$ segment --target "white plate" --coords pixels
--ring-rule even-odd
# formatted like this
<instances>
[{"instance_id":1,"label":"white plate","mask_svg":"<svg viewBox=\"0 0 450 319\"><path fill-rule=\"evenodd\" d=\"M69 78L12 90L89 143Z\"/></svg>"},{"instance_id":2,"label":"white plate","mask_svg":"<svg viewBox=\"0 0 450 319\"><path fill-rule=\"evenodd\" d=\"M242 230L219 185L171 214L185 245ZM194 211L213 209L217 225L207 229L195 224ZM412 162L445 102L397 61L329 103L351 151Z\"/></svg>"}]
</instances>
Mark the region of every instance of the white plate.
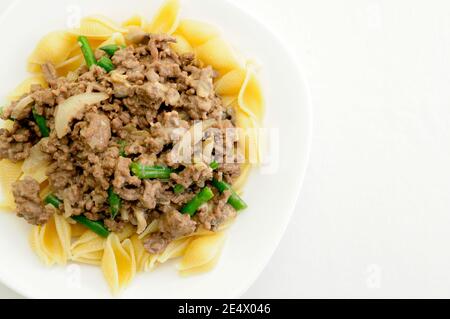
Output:
<instances>
[{"instance_id":1,"label":"white plate","mask_svg":"<svg viewBox=\"0 0 450 319\"><path fill-rule=\"evenodd\" d=\"M209 22L221 28L226 39L247 57L254 57L262 65L260 76L264 89L267 107L266 126L279 129L280 139L279 168L275 174L266 174L256 171L252 174L244 196L250 208L240 216L228 235L227 243L219 263L215 270L207 274L188 278L181 278L176 274L175 264L164 265L152 273L139 274L121 297L126 298L233 298L242 295L260 274L271 257L287 226L298 196L307 164L311 134L311 108L308 89L296 62L283 45L264 25L225 0L191 0L182 2L182 16ZM66 28L67 23L73 21L73 15L80 13L84 15L100 13L121 21L136 13L150 18L161 1L137 0L116 1L66 0L51 0L29 1L18 0L8 9L0 20L0 35L3 45L0 55L0 69L4 71L0 79L0 92L5 95L26 77L25 64L27 57L40 37L52 30ZM30 227L24 221L11 214L2 214L0 216L0 280L18 293L30 298L111 298L110 293L99 268L74 265L50 268L44 267L30 249L27 239Z\"/></svg>"}]
</instances>

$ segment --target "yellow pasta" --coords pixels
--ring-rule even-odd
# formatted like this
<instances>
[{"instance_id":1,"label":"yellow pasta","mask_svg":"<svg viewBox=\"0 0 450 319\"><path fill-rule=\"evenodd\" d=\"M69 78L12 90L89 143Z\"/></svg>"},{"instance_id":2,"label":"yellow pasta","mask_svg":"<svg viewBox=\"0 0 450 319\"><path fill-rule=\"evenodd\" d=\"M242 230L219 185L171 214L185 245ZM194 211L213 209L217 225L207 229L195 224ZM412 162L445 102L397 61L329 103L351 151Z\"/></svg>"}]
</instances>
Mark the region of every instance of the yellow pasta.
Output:
<instances>
[{"instance_id":1,"label":"yellow pasta","mask_svg":"<svg viewBox=\"0 0 450 319\"><path fill-rule=\"evenodd\" d=\"M13 101L20 99L23 95L29 93L32 85L41 85L42 87L46 87L48 86L43 76L37 75L36 76L32 76L26 79L13 90L8 96L8 100Z\"/></svg>"},{"instance_id":2,"label":"yellow pasta","mask_svg":"<svg viewBox=\"0 0 450 319\"><path fill-rule=\"evenodd\" d=\"M196 48L195 51L199 60L205 65L210 65L217 71L221 74L225 74L230 71L239 68L239 63L231 47L223 39L219 38L215 38L210 40L204 44Z\"/></svg>"},{"instance_id":3,"label":"yellow pasta","mask_svg":"<svg viewBox=\"0 0 450 319\"><path fill-rule=\"evenodd\" d=\"M22 174L22 163L14 163L5 159L0 161L0 170L3 174L0 174L0 185L2 188L4 196L3 200L0 204L0 208L3 209L14 211L16 207L13 196L12 191L12 187L13 183L19 179Z\"/></svg>"},{"instance_id":4,"label":"yellow pasta","mask_svg":"<svg viewBox=\"0 0 450 319\"><path fill-rule=\"evenodd\" d=\"M157 266L158 264L157 259L158 261L158 255L152 254L146 254L143 261L143 271L146 272L150 272L154 270Z\"/></svg>"},{"instance_id":5,"label":"yellow pasta","mask_svg":"<svg viewBox=\"0 0 450 319\"><path fill-rule=\"evenodd\" d=\"M236 118L237 126L242 129L238 130L239 138L239 150L245 157L246 163L255 164L260 164L259 143L257 128L258 126L254 117L255 116L250 116L246 113L239 109L236 112Z\"/></svg>"},{"instance_id":6,"label":"yellow pasta","mask_svg":"<svg viewBox=\"0 0 450 319\"><path fill-rule=\"evenodd\" d=\"M85 233L76 241L72 244L71 249L72 260L80 259L84 259L94 253L103 252L104 246L106 240L93 232L89 230L85 230Z\"/></svg>"},{"instance_id":7,"label":"yellow pasta","mask_svg":"<svg viewBox=\"0 0 450 319\"><path fill-rule=\"evenodd\" d=\"M32 249L43 263L48 266L50 266L55 263L46 255L42 249L42 244L41 227L35 226L33 226L29 236L29 242Z\"/></svg>"},{"instance_id":8,"label":"yellow pasta","mask_svg":"<svg viewBox=\"0 0 450 319\"><path fill-rule=\"evenodd\" d=\"M176 30L179 24L180 8L180 0L167 0L161 7L151 22L146 29L147 32L161 34L159 33L172 34Z\"/></svg>"},{"instance_id":9,"label":"yellow pasta","mask_svg":"<svg viewBox=\"0 0 450 319\"><path fill-rule=\"evenodd\" d=\"M85 232L86 234L86 227L78 223L74 223L70 225L71 227L71 233L73 238L77 238L81 237ZM47 194L49 193L48 191Z\"/></svg>"},{"instance_id":10,"label":"yellow pasta","mask_svg":"<svg viewBox=\"0 0 450 319\"><path fill-rule=\"evenodd\" d=\"M142 242L137 235L138 234L134 234L130 239L133 246L136 263L136 269L138 272L143 271L144 266L144 262L148 254L143 245Z\"/></svg>"},{"instance_id":11,"label":"yellow pasta","mask_svg":"<svg viewBox=\"0 0 450 319\"><path fill-rule=\"evenodd\" d=\"M215 87L217 94L224 96L238 96L240 93L242 87L246 78L246 72L241 69L236 69L229 72L222 77L216 82Z\"/></svg>"},{"instance_id":12,"label":"yellow pasta","mask_svg":"<svg viewBox=\"0 0 450 319\"><path fill-rule=\"evenodd\" d=\"M76 70L82 65L86 62L81 54L75 56L68 59L62 63L56 66L56 70L57 70L59 76L65 76L70 72L72 72Z\"/></svg>"},{"instance_id":13,"label":"yellow pasta","mask_svg":"<svg viewBox=\"0 0 450 319\"><path fill-rule=\"evenodd\" d=\"M160 263L164 263L172 259L174 259L183 256L188 246L192 240L192 238L183 238L174 241L170 243L163 253L162 253L158 256L157 261Z\"/></svg>"},{"instance_id":14,"label":"yellow pasta","mask_svg":"<svg viewBox=\"0 0 450 319\"><path fill-rule=\"evenodd\" d=\"M246 77L243 85L239 94L238 104L240 109L250 116L254 117L255 120L260 124L262 121L264 114L264 101L262 91L260 84L252 67L248 67Z\"/></svg>"},{"instance_id":15,"label":"yellow pasta","mask_svg":"<svg viewBox=\"0 0 450 319\"><path fill-rule=\"evenodd\" d=\"M55 213L45 225L41 226L34 226L30 238L30 243L32 248L36 253L47 265L51 265L55 263L61 265L65 265L70 257L70 251L71 229L69 224L64 217Z\"/></svg>"},{"instance_id":16,"label":"yellow pasta","mask_svg":"<svg viewBox=\"0 0 450 319\"><path fill-rule=\"evenodd\" d=\"M241 170L241 174L238 178L234 183L233 185L233 189L239 194L241 194L246 183L250 174L251 170L251 165L247 163L247 164L242 165Z\"/></svg>"},{"instance_id":17,"label":"yellow pasta","mask_svg":"<svg viewBox=\"0 0 450 319\"><path fill-rule=\"evenodd\" d=\"M102 260L102 269L105 278L110 287L111 291L115 294L129 284L135 275L136 271L136 265L133 246L130 240L128 239L121 243L118 236L115 234L111 234L106 241L105 245L104 254Z\"/></svg>"},{"instance_id":18,"label":"yellow pasta","mask_svg":"<svg viewBox=\"0 0 450 319\"><path fill-rule=\"evenodd\" d=\"M114 33L105 41L101 43L97 46L94 46L94 48L98 48L102 47L106 45L113 44L122 45L126 45L126 43L124 35L121 33Z\"/></svg>"},{"instance_id":19,"label":"yellow pasta","mask_svg":"<svg viewBox=\"0 0 450 319\"><path fill-rule=\"evenodd\" d=\"M103 251L97 251L99 252L94 252L82 257L74 257L73 256L72 261L85 264L96 266L100 266L103 256Z\"/></svg>"},{"instance_id":20,"label":"yellow pasta","mask_svg":"<svg viewBox=\"0 0 450 319\"><path fill-rule=\"evenodd\" d=\"M172 35L174 36L177 42L172 44L171 45L172 49L178 54L181 55L194 52L194 50L190 43L182 36L177 34Z\"/></svg>"},{"instance_id":21,"label":"yellow pasta","mask_svg":"<svg viewBox=\"0 0 450 319\"><path fill-rule=\"evenodd\" d=\"M220 33L217 28L209 24L203 22L192 20L186 19L181 21L177 30L176 29L176 33L181 35L184 39L194 47L200 46L201 45L218 36Z\"/></svg>"},{"instance_id":22,"label":"yellow pasta","mask_svg":"<svg viewBox=\"0 0 450 319\"><path fill-rule=\"evenodd\" d=\"M67 32L63 31L56 31L50 33L42 38L31 55L28 60L29 64L29 68L35 72L38 65L48 62L50 62L55 65L59 64L66 60L69 56L73 49L74 45L76 45L76 38ZM40 69L36 70L40 72Z\"/></svg>"},{"instance_id":23,"label":"yellow pasta","mask_svg":"<svg viewBox=\"0 0 450 319\"><path fill-rule=\"evenodd\" d=\"M143 17L139 15L135 15L130 18L122 23L122 26L126 28L130 27L134 27L145 28L146 24L146 23Z\"/></svg>"},{"instance_id":24,"label":"yellow pasta","mask_svg":"<svg viewBox=\"0 0 450 319\"><path fill-rule=\"evenodd\" d=\"M80 23L80 27L76 29L71 30L70 33L77 36L81 35L85 36L90 39L105 40L109 38L115 33L126 33L129 31L125 28L124 28L107 18L102 16L90 16L82 19Z\"/></svg>"},{"instance_id":25,"label":"yellow pasta","mask_svg":"<svg viewBox=\"0 0 450 319\"><path fill-rule=\"evenodd\" d=\"M219 255L224 243L225 239L224 233L220 232L213 235L201 237L192 241L189 245L183 258L178 268L181 272L194 269L199 268L214 262L215 258Z\"/></svg>"}]
</instances>

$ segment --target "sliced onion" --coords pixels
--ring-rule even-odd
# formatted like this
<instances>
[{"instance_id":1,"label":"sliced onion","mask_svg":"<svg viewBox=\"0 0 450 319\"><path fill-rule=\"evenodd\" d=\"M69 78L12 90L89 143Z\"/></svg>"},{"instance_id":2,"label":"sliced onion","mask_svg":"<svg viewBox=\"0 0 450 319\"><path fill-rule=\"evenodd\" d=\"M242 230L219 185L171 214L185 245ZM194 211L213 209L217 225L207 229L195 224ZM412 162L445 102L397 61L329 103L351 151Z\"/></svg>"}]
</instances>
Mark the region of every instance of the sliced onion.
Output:
<instances>
[{"instance_id":1,"label":"sliced onion","mask_svg":"<svg viewBox=\"0 0 450 319\"><path fill-rule=\"evenodd\" d=\"M79 95L73 96L69 98L62 103L58 105L56 112L55 119L55 128L58 138L62 138L69 133L70 129L70 122L81 112L85 110L87 106L97 104L109 98L109 95L102 93L84 93Z\"/></svg>"},{"instance_id":2,"label":"sliced onion","mask_svg":"<svg viewBox=\"0 0 450 319\"><path fill-rule=\"evenodd\" d=\"M41 143L44 143L49 138L43 138L39 143L35 145L31 148L30 155L24 162L22 166L22 171L27 174L30 174L38 170L43 167L47 167L50 163L50 159L49 155L42 152L40 147Z\"/></svg>"},{"instance_id":3,"label":"sliced onion","mask_svg":"<svg viewBox=\"0 0 450 319\"><path fill-rule=\"evenodd\" d=\"M11 112L11 118L19 120L21 120L24 115L23 113L25 109L27 109L33 102L34 104L34 99L29 95L20 100L14 107Z\"/></svg>"},{"instance_id":4,"label":"sliced onion","mask_svg":"<svg viewBox=\"0 0 450 319\"><path fill-rule=\"evenodd\" d=\"M137 230L136 232L138 235L143 233L146 230L147 226L147 222L145 216L144 211L140 209L135 209L134 212L137 222Z\"/></svg>"}]
</instances>

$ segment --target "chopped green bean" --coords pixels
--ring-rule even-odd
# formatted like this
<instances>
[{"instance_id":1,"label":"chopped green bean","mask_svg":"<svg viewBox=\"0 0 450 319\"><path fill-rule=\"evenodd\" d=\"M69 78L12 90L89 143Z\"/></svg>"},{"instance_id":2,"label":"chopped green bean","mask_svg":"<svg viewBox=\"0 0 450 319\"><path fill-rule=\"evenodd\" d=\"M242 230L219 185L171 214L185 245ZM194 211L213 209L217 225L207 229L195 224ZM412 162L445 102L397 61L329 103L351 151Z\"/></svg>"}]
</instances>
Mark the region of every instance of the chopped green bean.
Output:
<instances>
[{"instance_id":1,"label":"chopped green bean","mask_svg":"<svg viewBox=\"0 0 450 319\"><path fill-rule=\"evenodd\" d=\"M111 218L114 219L116 218L120 210L122 201L120 197L114 192L112 186L108 191L108 201L110 209Z\"/></svg>"},{"instance_id":2,"label":"chopped green bean","mask_svg":"<svg viewBox=\"0 0 450 319\"><path fill-rule=\"evenodd\" d=\"M228 184L222 181L220 182L214 179L212 183L214 187L216 187L219 191L221 193L225 192L227 190L231 191L231 195L228 201L228 205L229 204L237 211L243 210L247 208L248 208L248 206L232 188L231 185Z\"/></svg>"},{"instance_id":3,"label":"chopped green bean","mask_svg":"<svg viewBox=\"0 0 450 319\"><path fill-rule=\"evenodd\" d=\"M110 58L104 56L97 62L98 66L102 67L107 73L108 73L114 70L115 68L114 64L113 63Z\"/></svg>"},{"instance_id":4,"label":"chopped green bean","mask_svg":"<svg viewBox=\"0 0 450 319\"><path fill-rule=\"evenodd\" d=\"M195 196L192 200L183 207L181 211L183 214L187 214L191 216L191 217L194 216L198 209L203 205L209 201L214 198L214 194L210 188L209 187L205 187L202 191Z\"/></svg>"},{"instance_id":5,"label":"chopped green bean","mask_svg":"<svg viewBox=\"0 0 450 319\"><path fill-rule=\"evenodd\" d=\"M185 187L179 184L178 184L174 186L173 190L176 195L178 195L184 192L185 191Z\"/></svg>"},{"instance_id":6,"label":"chopped green bean","mask_svg":"<svg viewBox=\"0 0 450 319\"><path fill-rule=\"evenodd\" d=\"M210 168L214 170L217 170L220 166L220 165L217 161L213 161L210 165Z\"/></svg>"},{"instance_id":7,"label":"chopped green bean","mask_svg":"<svg viewBox=\"0 0 450 319\"><path fill-rule=\"evenodd\" d=\"M59 209L62 204L62 201L55 196L56 195L50 194L44 199L44 202L53 206L58 209Z\"/></svg>"},{"instance_id":8,"label":"chopped green bean","mask_svg":"<svg viewBox=\"0 0 450 319\"><path fill-rule=\"evenodd\" d=\"M78 38L78 42L85 59L87 65L89 69L91 66L96 64L96 60L95 55L89 43L88 39L84 36L79 36Z\"/></svg>"},{"instance_id":9,"label":"chopped green bean","mask_svg":"<svg viewBox=\"0 0 450 319\"><path fill-rule=\"evenodd\" d=\"M174 172L172 169L164 167L158 166L148 166L138 163L132 163L130 166L131 171L133 175L141 179L159 179L166 180L170 179L170 175Z\"/></svg>"},{"instance_id":10,"label":"chopped green bean","mask_svg":"<svg viewBox=\"0 0 450 319\"><path fill-rule=\"evenodd\" d=\"M47 125L46 120L44 116L38 114L34 108L33 109L32 111L33 117L38 127L41 134L43 138L49 137L50 133L50 131Z\"/></svg>"},{"instance_id":11,"label":"chopped green bean","mask_svg":"<svg viewBox=\"0 0 450 319\"><path fill-rule=\"evenodd\" d=\"M100 48L100 50L104 51L106 53L111 57L120 49L119 45L115 44L109 44L111 45L106 45Z\"/></svg>"},{"instance_id":12,"label":"chopped green bean","mask_svg":"<svg viewBox=\"0 0 450 319\"><path fill-rule=\"evenodd\" d=\"M78 223L86 227L92 231L100 236L105 238L109 236L110 233L101 221L93 221L82 215L79 216L72 216L71 218L77 222Z\"/></svg>"}]
</instances>

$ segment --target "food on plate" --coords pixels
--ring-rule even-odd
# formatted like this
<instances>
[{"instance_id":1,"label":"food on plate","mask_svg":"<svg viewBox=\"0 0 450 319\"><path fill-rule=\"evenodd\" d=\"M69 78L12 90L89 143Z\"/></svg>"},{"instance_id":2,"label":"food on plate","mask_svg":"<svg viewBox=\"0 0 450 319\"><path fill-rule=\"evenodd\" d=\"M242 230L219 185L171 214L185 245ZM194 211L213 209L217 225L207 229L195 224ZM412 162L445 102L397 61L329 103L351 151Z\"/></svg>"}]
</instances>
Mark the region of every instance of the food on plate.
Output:
<instances>
[{"instance_id":1,"label":"food on plate","mask_svg":"<svg viewBox=\"0 0 450 319\"><path fill-rule=\"evenodd\" d=\"M202 22L181 19L179 1L168 0L149 24L141 17L135 16L120 24L100 15L83 18L78 29L48 33L38 44L28 60L28 70L35 73L8 96L12 102L2 109L3 127L0 131L0 168L3 172L0 180L4 193L2 208L14 211L32 226L30 245L43 262L48 265L76 262L100 266L112 291L116 293L131 282L137 272L153 270L156 266L182 256L179 272L184 275L208 271L217 263L225 239L224 232L239 213L249 207L240 195L251 168L259 160L251 161L251 150L257 149L257 137L243 130L259 127L263 116L263 97L253 67L240 61L217 29Z\"/></svg>"}]
</instances>

